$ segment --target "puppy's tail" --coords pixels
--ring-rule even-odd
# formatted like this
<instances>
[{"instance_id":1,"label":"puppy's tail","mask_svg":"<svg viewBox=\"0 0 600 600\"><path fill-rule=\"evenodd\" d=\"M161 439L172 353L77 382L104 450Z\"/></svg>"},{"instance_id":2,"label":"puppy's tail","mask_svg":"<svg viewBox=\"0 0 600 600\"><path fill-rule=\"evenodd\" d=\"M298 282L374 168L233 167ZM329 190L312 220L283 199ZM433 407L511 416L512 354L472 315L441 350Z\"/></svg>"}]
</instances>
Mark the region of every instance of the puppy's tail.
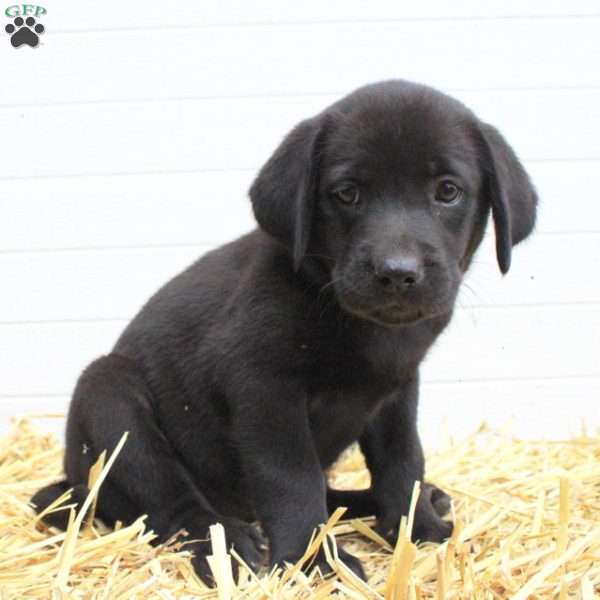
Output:
<instances>
[{"instance_id":1,"label":"puppy's tail","mask_svg":"<svg viewBox=\"0 0 600 600\"><path fill-rule=\"evenodd\" d=\"M88 494L88 487L82 484L72 487L67 480L64 480L40 489L31 499L31 501L37 513L40 514L65 493L71 490L71 498L65 503L70 505L75 504L76 511L80 508ZM53 526L66 531L69 518L69 511L60 508L44 515L41 519L48 525Z\"/></svg>"}]
</instances>

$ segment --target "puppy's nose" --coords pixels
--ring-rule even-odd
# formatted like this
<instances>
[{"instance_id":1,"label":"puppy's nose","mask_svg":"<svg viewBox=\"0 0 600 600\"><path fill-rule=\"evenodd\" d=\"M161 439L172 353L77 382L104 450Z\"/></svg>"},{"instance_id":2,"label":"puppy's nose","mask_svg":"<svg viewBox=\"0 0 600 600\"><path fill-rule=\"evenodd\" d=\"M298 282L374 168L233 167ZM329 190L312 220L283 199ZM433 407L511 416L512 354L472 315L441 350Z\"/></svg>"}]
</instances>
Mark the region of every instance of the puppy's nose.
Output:
<instances>
[{"instance_id":1,"label":"puppy's nose","mask_svg":"<svg viewBox=\"0 0 600 600\"><path fill-rule=\"evenodd\" d=\"M424 276L421 262L415 255L403 255L385 258L376 271L377 278L384 286L389 287L393 286L402 291L405 291L415 286L421 282Z\"/></svg>"}]
</instances>

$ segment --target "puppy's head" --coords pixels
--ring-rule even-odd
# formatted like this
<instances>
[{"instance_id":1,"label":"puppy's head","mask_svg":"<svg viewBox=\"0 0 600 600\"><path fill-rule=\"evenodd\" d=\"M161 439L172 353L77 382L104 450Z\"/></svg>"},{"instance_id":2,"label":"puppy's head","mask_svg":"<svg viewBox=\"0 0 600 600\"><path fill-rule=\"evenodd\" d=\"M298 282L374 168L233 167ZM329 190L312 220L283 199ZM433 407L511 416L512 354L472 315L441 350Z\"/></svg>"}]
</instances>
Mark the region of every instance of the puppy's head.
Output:
<instances>
[{"instance_id":1,"label":"puppy's head","mask_svg":"<svg viewBox=\"0 0 600 600\"><path fill-rule=\"evenodd\" d=\"M411 323L451 311L463 276L483 235L490 210L494 219L498 265L504 274L510 269L511 247L527 236L534 226L537 197L525 170L498 131L481 121L461 103L428 87L401 81L393 81L367 86L352 93L313 118L302 122L289 134L259 174L249 191L259 226L288 247L296 270L306 260L319 261L329 274L340 305L349 312L388 325Z\"/></svg>"}]
</instances>

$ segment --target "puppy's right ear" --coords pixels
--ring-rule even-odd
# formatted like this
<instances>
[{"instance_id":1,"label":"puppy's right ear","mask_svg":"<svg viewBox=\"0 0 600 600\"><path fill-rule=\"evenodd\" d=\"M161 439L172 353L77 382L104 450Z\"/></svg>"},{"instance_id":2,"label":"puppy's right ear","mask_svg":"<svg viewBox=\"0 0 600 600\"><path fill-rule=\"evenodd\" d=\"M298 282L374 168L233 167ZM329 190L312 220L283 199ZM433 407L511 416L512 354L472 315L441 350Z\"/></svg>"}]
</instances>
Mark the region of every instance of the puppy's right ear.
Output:
<instances>
[{"instance_id":1,"label":"puppy's right ear","mask_svg":"<svg viewBox=\"0 0 600 600\"><path fill-rule=\"evenodd\" d=\"M295 271L298 269L307 250L318 187L319 160L325 129L323 116L319 116L303 121L290 132L260 171L249 191L255 217L261 228L288 247L292 253Z\"/></svg>"}]
</instances>

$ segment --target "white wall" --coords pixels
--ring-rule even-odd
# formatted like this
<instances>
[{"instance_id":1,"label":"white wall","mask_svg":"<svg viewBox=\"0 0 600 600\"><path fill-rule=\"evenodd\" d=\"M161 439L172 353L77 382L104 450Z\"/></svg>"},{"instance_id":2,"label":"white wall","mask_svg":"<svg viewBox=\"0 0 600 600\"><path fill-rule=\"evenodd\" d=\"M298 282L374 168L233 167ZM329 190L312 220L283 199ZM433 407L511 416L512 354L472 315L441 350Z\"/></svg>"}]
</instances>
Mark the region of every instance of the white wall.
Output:
<instances>
[{"instance_id":1,"label":"white wall","mask_svg":"<svg viewBox=\"0 0 600 600\"><path fill-rule=\"evenodd\" d=\"M475 427L483 417L498 425L514 414L516 431L525 435L567 436L584 419L592 426L600 425L600 8L596 0L411 1L369 2L358 0L283 2L267 1L140 2L48 0L41 46L13 48L0 28L0 286L0 429L14 413L64 410L79 370L96 355L108 351L120 330L152 291L202 252L253 227L245 192L254 173L293 124L361 84L397 76L426 82L457 96L501 129L523 159L537 185L542 200L538 233L515 252L512 272L503 280L497 272L490 239L481 250L452 327L441 339L424 368L422 430L428 443L434 443L440 420L447 416L451 433L459 435Z\"/></svg>"}]
</instances>

